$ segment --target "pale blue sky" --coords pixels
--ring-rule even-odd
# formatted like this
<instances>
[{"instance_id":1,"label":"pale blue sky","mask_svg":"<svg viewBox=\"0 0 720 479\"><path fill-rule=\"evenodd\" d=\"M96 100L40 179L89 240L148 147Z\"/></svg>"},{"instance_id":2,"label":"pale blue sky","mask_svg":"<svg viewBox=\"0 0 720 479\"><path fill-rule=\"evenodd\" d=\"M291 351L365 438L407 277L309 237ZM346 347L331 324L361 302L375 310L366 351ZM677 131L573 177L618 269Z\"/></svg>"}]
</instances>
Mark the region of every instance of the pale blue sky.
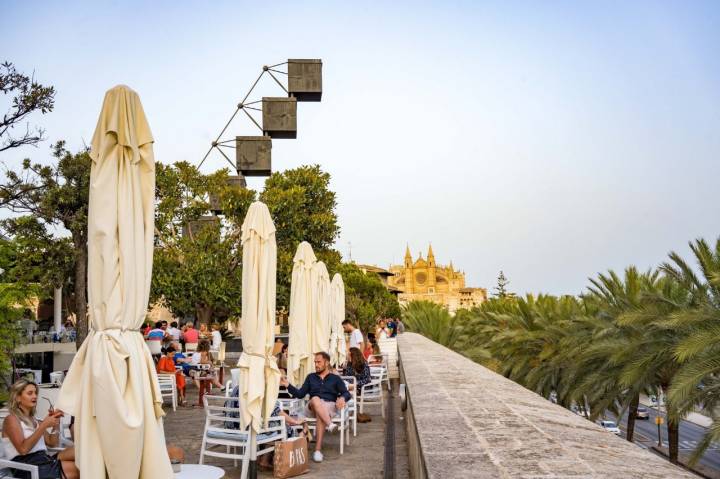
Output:
<instances>
[{"instance_id":1,"label":"pale blue sky","mask_svg":"<svg viewBox=\"0 0 720 479\"><path fill-rule=\"evenodd\" d=\"M467 272L469 285L492 287L499 270L504 269L515 292L578 293L594 273L631 264L644 268L661 262L672 248L687 254L686 241L701 236L714 240L720 233L720 203L717 192L720 168L720 2L560 2L198 2L66 2L4 1L0 7L1 56L57 88L57 107L52 114L32 119L46 128L50 140L65 139L75 149L91 139L105 90L121 82L139 91L156 140L156 159L166 163L181 160L198 161L264 64L280 63L288 58L322 58L325 65L323 102L300 104L298 139L273 141L275 170L316 162L332 174L343 235L336 247L346 255L351 241L353 260L386 266L401 260L408 241L415 255L432 241L438 263L452 261ZM49 142L36 149L3 155L0 160L12 166L24 156L47 160ZM235 122L229 134L252 133L246 121ZM207 172L225 165L216 155L202 167ZM259 93L278 95L282 92L268 80Z\"/></svg>"}]
</instances>

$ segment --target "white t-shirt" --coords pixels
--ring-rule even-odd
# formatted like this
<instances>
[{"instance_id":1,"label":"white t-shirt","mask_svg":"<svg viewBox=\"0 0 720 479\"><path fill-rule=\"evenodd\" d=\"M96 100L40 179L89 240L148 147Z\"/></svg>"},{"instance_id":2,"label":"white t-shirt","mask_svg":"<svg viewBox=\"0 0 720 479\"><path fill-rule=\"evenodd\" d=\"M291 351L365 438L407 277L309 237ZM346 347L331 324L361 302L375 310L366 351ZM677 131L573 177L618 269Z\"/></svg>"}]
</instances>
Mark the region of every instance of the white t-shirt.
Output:
<instances>
[{"instance_id":1,"label":"white t-shirt","mask_svg":"<svg viewBox=\"0 0 720 479\"><path fill-rule=\"evenodd\" d=\"M212 338L212 343L211 348L214 350L219 351L221 342L222 342L222 337L220 331L216 330L213 330L211 334Z\"/></svg>"},{"instance_id":2,"label":"white t-shirt","mask_svg":"<svg viewBox=\"0 0 720 479\"><path fill-rule=\"evenodd\" d=\"M181 333L180 329L172 327L169 327L167 331L168 333L171 337L173 341L178 342L180 341L180 337Z\"/></svg>"},{"instance_id":3,"label":"white t-shirt","mask_svg":"<svg viewBox=\"0 0 720 479\"><path fill-rule=\"evenodd\" d=\"M349 343L350 345L350 349L354 347L362 350L363 341L363 337L362 333L358 328L354 329L350 335L350 339Z\"/></svg>"}]
</instances>

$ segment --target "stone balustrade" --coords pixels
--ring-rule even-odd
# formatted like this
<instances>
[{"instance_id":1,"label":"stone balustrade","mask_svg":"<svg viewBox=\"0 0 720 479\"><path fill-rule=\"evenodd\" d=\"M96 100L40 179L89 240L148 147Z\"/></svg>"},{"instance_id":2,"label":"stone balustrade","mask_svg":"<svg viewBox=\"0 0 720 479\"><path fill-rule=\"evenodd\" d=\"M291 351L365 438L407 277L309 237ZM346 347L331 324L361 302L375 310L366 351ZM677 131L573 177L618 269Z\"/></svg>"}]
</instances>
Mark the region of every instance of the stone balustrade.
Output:
<instances>
[{"instance_id":1,"label":"stone balustrade","mask_svg":"<svg viewBox=\"0 0 720 479\"><path fill-rule=\"evenodd\" d=\"M401 383L406 384L408 441L411 478L623 478L695 478L695 476L642 448L606 431L599 426L446 348L418 334L406 333L399 336Z\"/></svg>"}]
</instances>

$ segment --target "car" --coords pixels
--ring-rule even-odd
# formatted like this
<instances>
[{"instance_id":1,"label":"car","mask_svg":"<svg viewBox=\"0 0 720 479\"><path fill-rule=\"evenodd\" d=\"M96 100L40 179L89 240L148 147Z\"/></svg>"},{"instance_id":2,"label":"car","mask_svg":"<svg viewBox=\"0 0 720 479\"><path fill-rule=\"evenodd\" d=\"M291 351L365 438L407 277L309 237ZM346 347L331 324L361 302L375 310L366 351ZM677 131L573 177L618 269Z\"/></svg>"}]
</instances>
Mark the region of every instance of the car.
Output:
<instances>
[{"instance_id":1,"label":"car","mask_svg":"<svg viewBox=\"0 0 720 479\"><path fill-rule=\"evenodd\" d=\"M607 431L613 433L617 435L621 435L621 431L617 425L614 421L604 420L602 420L598 423Z\"/></svg>"},{"instance_id":2,"label":"car","mask_svg":"<svg viewBox=\"0 0 720 479\"><path fill-rule=\"evenodd\" d=\"M649 419L649 412L647 408L642 406L641 406L637 408L635 416L638 419Z\"/></svg>"}]
</instances>

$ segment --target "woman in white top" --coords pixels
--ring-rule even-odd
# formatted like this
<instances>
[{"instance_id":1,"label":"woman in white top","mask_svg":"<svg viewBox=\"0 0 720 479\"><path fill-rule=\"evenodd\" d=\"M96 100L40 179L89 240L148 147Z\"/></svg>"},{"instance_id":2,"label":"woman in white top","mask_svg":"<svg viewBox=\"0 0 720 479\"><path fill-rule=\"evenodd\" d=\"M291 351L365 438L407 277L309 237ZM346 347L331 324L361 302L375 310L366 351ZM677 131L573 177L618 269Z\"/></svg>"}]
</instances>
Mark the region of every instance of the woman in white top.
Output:
<instances>
[{"instance_id":1,"label":"woman in white top","mask_svg":"<svg viewBox=\"0 0 720 479\"><path fill-rule=\"evenodd\" d=\"M79 479L79 472L75 465L74 458L74 452L71 447L62 451L56 456L49 456L46 444L55 448L59 443L59 435L60 419L63 415L62 411L49 410L48 416L40 422L35 418L35 414L38 397L38 388L35 383L21 378L10 387L9 414L3 422L2 433L3 437L2 441L6 457L13 461L37 466L40 479ZM28 471L14 471L15 476L20 478L31 477Z\"/></svg>"}]
</instances>

